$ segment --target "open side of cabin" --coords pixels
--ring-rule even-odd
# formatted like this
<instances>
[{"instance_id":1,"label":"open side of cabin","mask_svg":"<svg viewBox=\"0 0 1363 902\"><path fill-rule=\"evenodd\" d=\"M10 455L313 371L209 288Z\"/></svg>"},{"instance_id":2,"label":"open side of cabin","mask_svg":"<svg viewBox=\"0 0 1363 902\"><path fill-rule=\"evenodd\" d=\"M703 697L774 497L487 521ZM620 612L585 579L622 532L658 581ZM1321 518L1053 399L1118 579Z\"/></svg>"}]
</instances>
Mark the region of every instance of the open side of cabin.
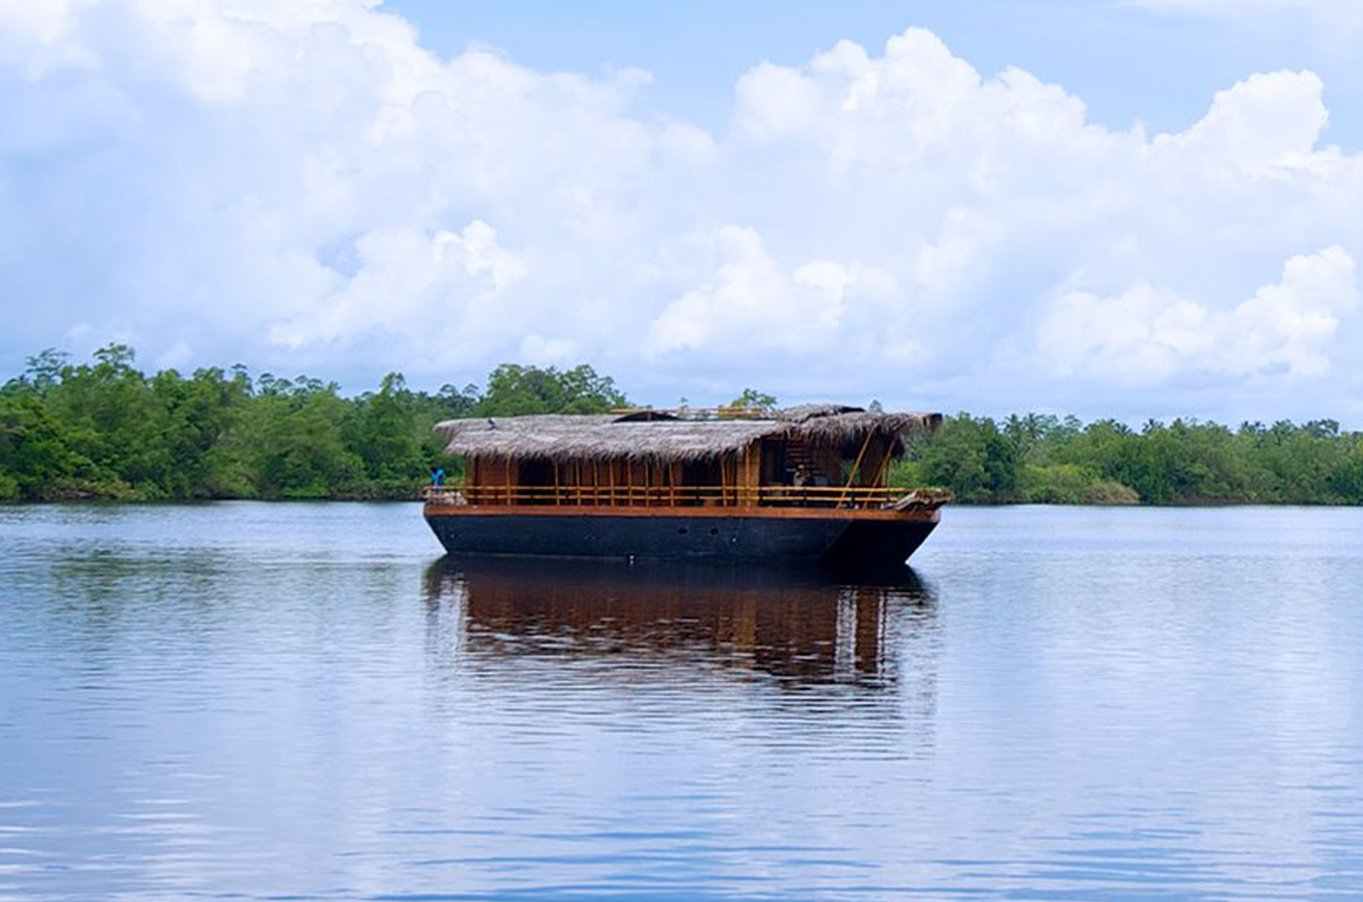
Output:
<instances>
[{"instance_id":1,"label":"open side of cabin","mask_svg":"<svg viewBox=\"0 0 1363 902\"><path fill-rule=\"evenodd\" d=\"M603 417L535 417L450 421L439 426L450 439L450 451L465 456L464 485L430 495L430 501L484 506L627 507L776 507L885 508L905 493L888 486L890 463L903 453L910 434L935 428L941 417L934 414L878 414L851 408L819 408L831 412L742 418L688 419L654 411Z\"/></svg>"},{"instance_id":2,"label":"open side of cabin","mask_svg":"<svg viewBox=\"0 0 1363 902\"><path fill-rule=\"evenodd\" d=\"M447 450L465 457L465 478L461 487L432 487L427 496L426 521L450 553L822 563L860 566L901 565L935 528L944 494L898 490L887 486L889 466L915 432L935 429L941 418L935 414L889 414L829 405L753 415L681 416L649 411L607 416L539 416L448 421L437 426L448 439Z\"/></svg>"}]
</instances>

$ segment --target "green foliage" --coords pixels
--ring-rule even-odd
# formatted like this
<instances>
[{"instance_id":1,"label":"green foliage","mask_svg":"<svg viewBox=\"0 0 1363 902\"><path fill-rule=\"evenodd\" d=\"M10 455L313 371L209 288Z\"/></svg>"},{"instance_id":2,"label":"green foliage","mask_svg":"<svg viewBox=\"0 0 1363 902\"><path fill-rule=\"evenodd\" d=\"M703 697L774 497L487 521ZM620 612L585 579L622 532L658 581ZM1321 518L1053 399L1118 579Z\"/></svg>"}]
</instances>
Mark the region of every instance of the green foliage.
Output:
<instances>
[{"instance_id":1,"label":"green foliage","mask_svg":"<svg viewBox=\"0 0 1363 902\"><path fill-rule=\"evenodd\" d=\"M78 461L58 427L42 403L42 398L31 386L13 383L0 392L0 500L40 499L46 486L63 485L71 479L77 469Z\"/></svg>"},{"instance_id":2,"label":"green foliage","mask_svg":"<svg viewBox=\"0 0 1363 902\"><path fill-rule=\"evenodd\" d=\"M422 446L423 432L430 432L429 424L419 422L412 392L408 390L401 374L390 373L383 377L379 392L361 396L348 430L349 446L354 449L362 463L367 480L383 489L401 485L415 473L423 472L425 457Z\"/></svg>"},{"instance_id":3,"label":"green foliage","mask_svg":"<svg viewBox=\"0 0 1363 902\"><path fill-rule=\"evenodd\" d=\"M495 368L488 378L486 391L473 406L473 414L484 416L507 416L560 413L569 414L597 414L625 406L628 402L610 377L599 376L590 366L581 365L564 372L552 367L543 369L531 366L504 364Z\"/></svg>"},{"instance_id":4,"label":"green foliage","mask_svg":"<svg viewBox=\"0 0 1363 902\"><path fill-rule=\"evenodd\" d=\"M726 405L724 409L740 411L751 410L766 412L774 411L778 405L777 398L769 394L759 392L751 388L745 388L741 394Z\"/></svg>"},{"instance_id":5,"label":"green foliage","mask_svg":"<svg viewBox=\"0 0 1363 902\"><path fill-rule=\"evenodd\" d=\"M1140 498L1137 492L1130 487L1114 481L1100 479L1091 483L1085 488L1082 500L1084 504L1099 505L1134 505L1140 503Z\"/></svg>"},{"instance_id":6,"label":"green foliage","mask_svg":"<svg viewBox=\"0 0 1363 902\"><path fill-rule=\"evenodd\" d=\"M1023 464L1019 474L1019 488L1021 496L1031 503L1056 504L1085 504L1087 491L1096 481L1093 474L1076 465L1069 464L1038 465L1034 464Z\"/></svg>"},{"instance_id":7,"label":"green foliage","mask_svg":"<svg viewBox=\"0 0 1363 902\"><path fill-rule=\"evenodd\" d=\"M918 443L914 450L922 477L927 484L950 488L959 500L968 503L998 503L1018 500L1018 451L1016 445L1002 434L993 420L988 418L974 418L964 412L946 420L941 431L934 439Z\"/></svg>"},{"instance_id":8,"label":"green foliage","mask_svg":"<svg viewBox=\"0 0 1363 902\"><path fill-rule=\"evenodd\" d=\"M490 372L485 387L444 385L434 394L411 390L398 372L385 375L375 391L343 398L336 385L305 376L282 378L266 373L253 380L243 367L199 369L188 377L169 369L147 376L135 367L135 352L125 345L111 344L82 364L51 348L29 358L24 372L0 387L0 501L84 499L309 498L413 498L436 465L457 479L462 463L445 455L432 425L447 418L548 413L600 413L629 404L612 380L584 365L567 370L506 364ZM1242 502L1363 505L1363 434L1343 431L1333 420L1242 424L1236 429L1198 421L1148 422L1138 431L1112 419L1090 422L1031 413L995 421L963 413L947 418L938 436L917 440L890 472L894 485L947 487L966 503L1165 504ZM772 409L777 399L749 387L729 407Z\"/></svg>"},{"instance_id":9,"label":"green foliage","mask_svg":"<svg viewBox=\"0 0 1363 902\"><path fill-rule=\"evenodd\" d=\"M1270 427L1250 422L1233 431L1219 424L1177 419L1168 424L1150 420L1138 432L1115 420L1099 420L1085 426L1076 419L1034 414L1009 416L999 427L993 421L962 414L947 419L939 436L914 444L909 461L892 471L897 484L933 484L951 489L961 501L981 503L1165 504L1240 503L1363 504L1363 434L1341 432L1338 423L1326 419L1299 425L1281 421Z\"/></svg>"},{"instance_id":10,"label":"green foliage","mask_svg":"<svg viewBox=\"0 0 1363 902\"><path fill-rule=\"evenodd\" d=\"M344 441L342 423L347 413L346 402L337 395L335 384L320 386L304 384L288 390L276 390L262 395L254 405L246 434L256 493L264 498L323 498L344 496L357 490L364 470L363 461Z\"/></svg>"},{"instance_id":11,"label":"green foliage","mask_svg":"<svg viewBox=\"0 0 1363 902\"><path fill-rule=\"evenodd\" d=\"M147 376L136 368L133 349L115 343L97 351L92 362L72 366L67 355L50 348L28 359L25 371L0 389L0 501L98 498L122 500L221 498L413 498L436 465L457 478L461 462L448 457L432 427L440 420L465 416L506 416L524 413L599 413L629 403L612 381L584 365L566 371L504 364L490 374L486 388L443 386L434 395L410 390L399 372L385 375L376 390L349 399L341 396L336 385L305 376L282 378L266 372L253 381L243 367L198 369L190 378L170 369Z\"/></svg>"}]
</instances>

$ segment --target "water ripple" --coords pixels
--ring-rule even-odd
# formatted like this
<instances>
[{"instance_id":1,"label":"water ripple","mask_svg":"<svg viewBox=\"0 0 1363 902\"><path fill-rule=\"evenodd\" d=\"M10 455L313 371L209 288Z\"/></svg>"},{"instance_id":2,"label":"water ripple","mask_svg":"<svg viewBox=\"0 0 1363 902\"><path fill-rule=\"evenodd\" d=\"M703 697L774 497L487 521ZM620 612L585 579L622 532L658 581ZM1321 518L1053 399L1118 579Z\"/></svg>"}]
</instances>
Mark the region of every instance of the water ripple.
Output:
<instances>
[{"instance_id":1,"label":"water ripple","mask_svg":"<svg viewBox=\"0 0 1363 902\"><path fill-rule=\"evenodd\" d=\"M1363 511L952 509L909 573L853 582L805 572L446 561L410 505L211 504L0 508L0 899L153 899L936 898L1313 899L1363 896L1363 608Z\"/></svg>"}]
</instances>

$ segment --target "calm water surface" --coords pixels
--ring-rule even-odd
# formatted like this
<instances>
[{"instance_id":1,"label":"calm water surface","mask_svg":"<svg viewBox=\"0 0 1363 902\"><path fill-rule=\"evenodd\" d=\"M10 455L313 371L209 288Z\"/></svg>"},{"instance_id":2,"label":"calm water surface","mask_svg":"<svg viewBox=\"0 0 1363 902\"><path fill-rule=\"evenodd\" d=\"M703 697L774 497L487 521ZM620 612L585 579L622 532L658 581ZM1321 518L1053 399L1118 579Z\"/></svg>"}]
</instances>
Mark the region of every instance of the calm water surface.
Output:
<instances>
[{"instance_id":1,"label":"calm water surface","mask_svg":"<svg viewBox=\"0 0 1363 902\"><path fill-rule=\"evenodd\" d=\"M616 896L634 898L1351 898L1363 896L1363 510L952 509L905 574L859 586L810 574L624 565L464 564L443 560L415 505L0 506L0 899L524 899Z\"/></svg>"}]
</instances>

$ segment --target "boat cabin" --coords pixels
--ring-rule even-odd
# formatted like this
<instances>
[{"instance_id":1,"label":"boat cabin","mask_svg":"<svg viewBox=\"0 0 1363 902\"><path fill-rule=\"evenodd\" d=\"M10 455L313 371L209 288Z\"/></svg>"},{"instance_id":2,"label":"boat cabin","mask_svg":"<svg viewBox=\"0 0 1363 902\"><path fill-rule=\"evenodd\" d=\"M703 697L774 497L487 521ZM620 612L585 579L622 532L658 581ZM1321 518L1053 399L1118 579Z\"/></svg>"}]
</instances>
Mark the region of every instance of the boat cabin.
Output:
<instances>
[{"instance_id":1,"label":"boat cabin","mask_svg":"<svg viewBox=\"0 0 1363 902\"><path fill-rule=\"evenodd\" d=\"M834 405L807 405L774 412L724 409L701 411L626 410L607 415L554 415L449 420L435 427L447 440L447 451L465 457L463 486L429 492L432 501L483 506L773 507L884 507L904 493L887 485L890 462L903 455L911 436L940 427L940 413L888 413Z\"/></svg>"}]
</instances>

